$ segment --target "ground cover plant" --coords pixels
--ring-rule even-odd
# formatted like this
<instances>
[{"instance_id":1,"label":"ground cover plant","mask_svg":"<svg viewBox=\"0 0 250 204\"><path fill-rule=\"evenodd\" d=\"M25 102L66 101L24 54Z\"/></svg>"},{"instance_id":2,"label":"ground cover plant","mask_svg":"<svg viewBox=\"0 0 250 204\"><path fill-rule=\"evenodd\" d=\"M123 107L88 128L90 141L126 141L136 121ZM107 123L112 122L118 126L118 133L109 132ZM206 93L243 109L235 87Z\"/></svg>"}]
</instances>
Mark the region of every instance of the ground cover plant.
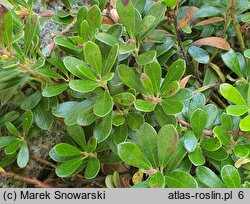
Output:
<instances>
[{"instance_id":1,"label":"ground cover plant","mask_svg":"<svg viewBox=\"0 0 250 204\"><path fill-rule=\"evenodd\" d=\"M123 187L146 188L210 188L250 188L250 48L249 27L250 17L248 0L98 0L90 1L79 7L80 0L64 0L61 9L53 12L47 10L47 1L41 1L44 12L36 12L34 8L37 0L9 0L1 2L0 7L0 174L3 188L11 179L18 180L27 187L100 187L119 188ZM60 29L50 31L51 41L47 46L42 46L41 27L49 19L61 25ZM46 133L60 130L64 133L51 142L47 137ZM37 176L29 176L33 170L32 161L40 168ZM39 155L40 144L38 140L45 143L45 152Z\"/></svg>"}]
</instances>

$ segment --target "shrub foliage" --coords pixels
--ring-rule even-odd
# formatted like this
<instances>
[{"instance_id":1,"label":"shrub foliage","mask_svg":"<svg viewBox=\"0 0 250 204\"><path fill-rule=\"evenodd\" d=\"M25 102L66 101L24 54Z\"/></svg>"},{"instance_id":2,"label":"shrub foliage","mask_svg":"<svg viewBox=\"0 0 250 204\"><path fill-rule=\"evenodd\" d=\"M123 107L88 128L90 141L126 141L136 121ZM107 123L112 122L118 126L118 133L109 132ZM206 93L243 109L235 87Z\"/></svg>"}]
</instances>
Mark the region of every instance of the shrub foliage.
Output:
<instances>
[{"instance_id":1,"label":"shrub foliage","mask_svg":"<svg viewBox=\"0 0 250 204\"><path fill-rule=\"evenodd\" d=\"M178 187L182 188L211 187L217 188L228 187L250 187L250 82L250 43L248 29L250 17L248 0L188 0L157 0L94 0L90 6L74 7L78 1L62 0L66 8L55 13L37 13L33 11L34 0L9 0L9 4L0 5L0 147L1 153L0 164L2 175L7 174L11 166L26 167L30 159L30 140L42 136L41 130L48 131L55 122L67 128L64 139L48 151L51 163L56 164L54 169L57 177L71 177L81 174L86 179L95 179L100 173L101 167L115 164L130 166L128 183L135 187ZM51 32L52 42L46 47L41 47L40 25L50 18L63 26L63 30ZM119 170L105 177L106 187L123 187Z\"/></svg>"}]
</instances>

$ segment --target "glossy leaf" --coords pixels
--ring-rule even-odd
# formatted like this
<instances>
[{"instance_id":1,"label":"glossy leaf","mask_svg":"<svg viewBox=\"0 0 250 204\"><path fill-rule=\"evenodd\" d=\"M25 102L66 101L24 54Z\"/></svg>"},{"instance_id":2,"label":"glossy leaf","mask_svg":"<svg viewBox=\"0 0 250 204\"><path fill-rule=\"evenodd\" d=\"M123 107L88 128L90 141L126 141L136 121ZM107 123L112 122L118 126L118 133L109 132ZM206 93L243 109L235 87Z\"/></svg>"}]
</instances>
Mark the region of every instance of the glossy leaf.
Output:
<instances>
[{"instance_id":1,"label":"glossy leaf","mask_svg":"<svg viewBox=\"0 0 250 204\"><path fill-rule=\"evenodd\" d=\"M156 51L152 51L154 50L150 51L144 53L140 55L136 58L136 62L140 65L146 65L153 62L156 58Z\"/></svg>"},{"instance_id":2,"label":"glossy leaf","mask_svg":"<svg viewBox=\"0 0 250 204\"><path fill-rule=\"evenodd\" d=\"M78 158L70 160L69 160L65 162L64 162L57 167L55 171L57 176L64 178L67 177L71 176L79 167L81 164L83 160L83 158Z\"/></svg>"},{"instance_id":3,"label":"glossy leaf","mask_svg":"<svg viewBox=\"0 0 250 204\"><path fill-rule=\"evenodd\" d=\"M205 127L207 120L207 115L205 111L201 109L200 110L199 108L195 110L191 116L190 123L195 134L197 138L201 138L202 134L203 134L203 130Z\"/></svg>"},{"instance_id":4,"label":"glossy leaf","mask_svg":"<svg viewBox=\"0 0 250 204\"><path fill-rule=\"evenodd\" d=\"M243 131L250 131L250 115L249 115L245 117L240 121L240 129Z\"/></svg>"},{"instance_id":5,"label":"glossy leaf","mask_svg":"<svg viewBox=\"0 0 250 204\"><path fill-rule=\"evenodd\" d=\"M133 104L136 99L134 95L128 92L122 92L124 93L120 93L114 96L113 95L113 99L116 103L126 106L134 105Z\"/></svg>"},{"instance_id":6,"label":"glossy leaf","mask_svg":"<svg viewBox=\"0 0 250 204\"><path fill-rule=\"evenodd\" d=\"M162 91L165 87L166 86L170 83L174 81L179 81L183 75L186 69L186 62L184 60L180 59L177 60L173 63L171 65L168 69L167 75L166 75L161 87L161 89Z\"/></svg>"},{"instance_id":7,"label":"glossy leaf","mask_svg":"<svg viewBox=\"0 0 250 204\"><path fill-rule=\"evenodd\" d=\"M184 138L184 145L188 152L193 152L195 150L197 143L197 139L193 131L189 130L188 129L185 133Z\"/></svg>"},{"instance_id":8,"label":"glossy leaf","mask_svg":"<svg viewBox=\"0 0 250 204\"><path fill-rule=\"evenodd\" d=\"M137 99L134 103L134 105L137 111L138 110L144 112L151 112L155 109L156 103L152 102L139 99Z\"/></svg>"},{"instance_id":9,"label":"glossy leaf","mask_svg":"<svg viewBox=\"0 0 250 204\"><path fill-rule=\"evenodd\" d=\"M102 59L100 50L98 46L94 43L90 41L89 41L85 44L84 49L84 56L87 62L96 73L99 74L102 72Z\"/></svg>"},{"instance_id":10,"label":"glossy leaf","mask_svg":"<svg viewBox=\"0 0 250 204\"><path fill-rule=\"evenodd\" d=\"M146 123L144 123L144 124L140 126L138 134L138 140L137 144L139 148L140 148L142 152L150 162L154 168L158 166L157 147L157 142L158 138L157 134L155 130L150 124Z\"/></svg>"},{"instance_id":11,"label":"glossy leaf","mask_svg":"<svg viewBox=\"0 0 250 204\"><path fill-rule=\"evenodd\" d=\"M170 158L175 152L177 148L178 140L179 142L179 137L178 133L176 129L173 125L164 125L160 130L158 134L157 148L158 152L159 166L161 167L165 167Z\"/></svg>"},{"instance_id":12,"label":"glossy leaf","mask_svg":"<svg viewBox=\"0 0 250 204\"><path fill-rule=\"evenodd\" d=\"M191 46L191 48L190 46L188 50L189 54L193 57L193 59L199 63L206 64L209 62L209 54L203 49L195 46Z\"/></svg>"},{"instance_id":13,"label":"glossy leaf","mask_svg":"<svg viewBox=\"0 0 250 204\"><path fill-rule=\"evenodd\" d=\"M96 82L89 80L72 80L71 82L70 80L69 86L71 89L79 92L85 93L90 92L97 88L98 86L99 88L99 86L98 82Z\"/></svg>"},{"instance_id":14,"label":"glossy leaf","mask_svg":"<svg viewBox=\"0 0 250 204\"><path fill-rule=\"evenodd\" d=\"M237 56L237 55L233 49L230 49L230 50L221 54L222 59L223 61L227 66L228 67L235 73L240 77L242 77L243 76L240 66Z\"/></svg>"},{"instance_id":15,"label":"glossy leaf","mask_svg":"<svg viewBox=\"0 0 250 204\"><path fill-rule=\"evenodd\" d=\"M149 186L152 188L164 188L165 186L165 179L162 173L160 172L158 172L154 174L150 177L149 182Z\"/></svg>"},{"instance_id":16,"label":"glossy leaf","mask_svg":"<svg viewBox=\"0 0 250 204\"><path fill-rule=\"evenodd\" d=\"M116 5L116 7L118 14L122 21L130 37L132 38L134 37L135 29L135 13L133 5L131 0L117 0Z\"/></svg>"},{"instance_id":17,"label":"glossy leaf","mask_svg":"<svg viewBox=\"0 0 250 204\"><path fill-rule=\"evenodd\" d=\"M197 187L197 183L195 179L189 174L187 172L181 171L175 171L168 173L165 178L167 186L170 188L195 188Z\"/></svg>"},{"instance_id":18,"label":"glossy leaf","mask_svg":"<svg viewBox=\"0 0 250 204\"><path fill-rule=\"evenodd\" d=\"M87 167L86 167L84 175L86 179L91 179L95 178L98 173L100 169L100 163L98 159L92 157L92 158L89 159L87 165Z\"/></svg>"},{"instance_id":19,"label":"glossy leaf","mask_svg":"<svg viewBox=\"0 0 250 204\"><path fill-rule=\"evenodd\" d=\"M190 160L195 166L199 166L204 164L205 162L205 158L201 151L202 150L198 147L196 147L194 151L190 153L189 154L188 156Z\"/></svg>"},{"instance_id":20,"label":"glossy leaf","mask_svg":"<svg viewBox=\"0 0 250 204\"><path fill-rule=\"evenodd\" d=\"M118 153L121 159L128 164L135 167L147 170L153 169L149 161L148 160L137 145L133 143L129 142L123 142L118 145Z\"/></svg>"},{"instance_id":21,"label":"glossy leaf","mask_svg":"<svg viewBox=\"0 0 250 204\"><path fill-rule=\"evenodd\" d=\"M237 89L230 84L226 83L225 83L220 86L220 92L224 98L225 98L231 102L237 105L246 105L246 103L244 99L241 95Z\"/></svg>"},{"instance_id":22,"label":"glossy leaf","mask_svg":"<svg viewBox=\"0 0 250 204\"><path fill-rule=\"evenodd\" d=\"M51 97L59 95L61 93L67 89L68 85L69 84L59 84L55 85L46 87L48 88L43 89L42 94L45 97Z\"/></svg>"},{"instance_id":23,"label":"glossy leaf","mask_svg":"<svg viewBox=\"0 0 250 204\"><path fill-rule=\"evenodd\" d=\"M129 87L139 91L142 93L146 93L145 89L143 87L142 83L141 83L139 75L131 68L125 65L120 65L118 68L118 72L121 79L124 83L126 85Z\"/></svg>"},{"instance_id":24,"label":"glossy leaf","mask_svg":"<svg viewBox=\"0 0 250 204\"><path fill-rule=\"evenodd\" d=\"M17 156L17 163L20 168L23 168L28 164L29 160L29 150L26 142L25 141L21 143L20 149Z\"/></svg>"},{"instance_id":25,"label":"glossy leaf","mask_svg":"<svg viewBox=\"0 0 250 204\"><path fill-rule=\"evenodd\" d=\"M229 189L230 188L240 188L241 186L241 180L238 170L233 166L229 165L225 165L225 167L224 165L221 171L221 176L223 181Z\"/></svg>"},{"instance_id":26,"label":"glossy leaf","mask_svg":"<svg viewBox=\"0 0 250 204\"><path fill-rule=\"evenodd\" d=\"M112 109L113 107L113 103L112 98L109 93L110 92L106 91L101 94L100 94L95 103L94 107L93 111L94 110L95 115L100 116L98 117L103 117L107 115Z\"/></svg>"},{"instance_id":27,"label":"glossy leaf","mask_svg":"<svg viewBox=\"0 0 250 204\"><path fill-rule=\"evenodd\" d=\"M181 102L177 100L173 99L164 99L161 103L161 105L163 109L164 112L169 115L173 115L179 113L183 110L184 106L185 105Z\"/></svg>"},{"instance_id":28,"label":"glossy leaf","mask_svg":"<svg viewBox=\"0 0 250 204\"><path fill-rule=\"evenodd\" d=\"M109 114L104 117L99 121L98 121L94 127L93 132L94 137L97 139L98 143L102 142L103 141L110 135L112 128L112 113L110 112Z\"/></svg>"},{"instance_id":29,"label":"glossy leaf","mask_svg":"<svg viewBox=\"0 0 250 204\"><path fill-rule=\"evenodd\" d=\"M231 139L230 137L224 129L220 126L216 126L213 130L213 131L216 136L220 141L223 145L227 146L231 145Z\"/></svg>"},{"instance_id":30,"label":"glossy leaf","mask_svg":"<svg viewBox=\"0 0 250 204\"><path fill-rule=\"evenodd\" d=\"M225 186L224 184L214 172L208 168L204 166L199 166L201 167L197 167L195 171L196 173L197 179L206 186L212 188L225 188Z\"/></svg>"},{"instance_id":31,"label":"glossy leaf","mask_svg":"<svg viewBox=\"0 0 250 204\"><path fill-rule=\"evenodd\" d=\"M23 132L27 132L30 128L32 125L34 116L32 112L33 111L26 111L23 116L22 125Z\"/></svg>"}]
</instances>

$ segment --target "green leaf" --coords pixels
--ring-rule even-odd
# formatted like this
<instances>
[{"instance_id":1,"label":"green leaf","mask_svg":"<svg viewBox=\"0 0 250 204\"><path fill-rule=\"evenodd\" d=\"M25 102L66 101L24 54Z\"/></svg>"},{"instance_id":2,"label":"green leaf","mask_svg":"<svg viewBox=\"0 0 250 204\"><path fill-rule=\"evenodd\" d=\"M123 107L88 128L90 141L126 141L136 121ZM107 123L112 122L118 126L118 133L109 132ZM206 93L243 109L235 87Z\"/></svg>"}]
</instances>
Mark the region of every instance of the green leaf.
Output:
<instances>
[{"instance_id":1,"label":"green leaf","mask_svg":"<svg viewBox=\"0 0 250 204\"><path fill-rule=\"evenodd\" d=\"M148 15L144 17L142 21L138 26L139 27L135 30L137 31L136 38L140 43L146 36L156 25L155 21L156 19L155 17L151 15Z\"/></svg>"},{"instance_id":2,"label":"green leaf","mask_svg":"<svg viewBox=\"0 0 250 204\"><path fill-rule=\"evenodd\" d=\"M141 82L143 86L149 95L154 95L154 90L152 82L148 75L144 73L142 73L140 79Z\"/></svg>"},{"instance_id":3,"label":"green leaf","mask_svg":"<svg viewBox=\"0 0 250 204\"><path fill-rule=\"evenodd\" d=\"M0 149L16 141L18 139L16 137L8 136L0 136Z\"/></svg>"},{"instance_id":4,"label":"green leaf","mask_svg":"<svg viewBox=\"0 0 250 204\"><path fill-rule=\"evenodd\" d=\"M146 15L147 16L154 16L155 18L154 25L151 27L156 27L160 22L164 20L165 17L166 7L161 1L157 2L154 2L151 7L147 10Z\"/></svg>"},{"instance_id":5,"label":"green leaf","mask_svg":"<svg viewBox=\"0 0 250 204\"><path fill-rule=\"evenodd\" d=\"M26 141L23 141L21 144L20 149L17 156L17 163L20 168L24 168L28 163L29 161L29 152L28 147Z\"/></svg>"},{"instance_id":6,"label":"green leaf","mask_svg":"<svg viewBox=\"0 0 250 204\"><path fill-rule=\"evenodd\" d=\"M68 56L64 58L63 62L67 70L75 76L80 77L78 78L83 78L87 77L87 78L95 81L96 80L96 76L95 75L87 65L82 61L76 58L69 56Z\"/></svg>"},{"instance_id":7,"label":"green leaf","mask_svg":"<svg viewBox=\"0 0 250 204\"><path fill-rule=\"evenodd\" d=\"M244 56L249 59L250 59L250 49L246 49L244 52Z\"/></svg>"},{"instance_id":8,"label":"green leaf","mask_svg":"<svg viewBox=\"0 0 250 204\"><path fill-rule=\"evenodd\" d=\"M39 26L38 14L32 13L28 18L24 31L24 53L26 54L30 51L32 44L33 38L34 38Z\"/></svg>"},{"instance_id":9,"label":"green leaf","mask_svg":"<svg viewBox=\"0 0 250 204\"><path fill-rule=\"evenodd\" d=\"M85 44L84 49L84 55L87 62L93 69L97 74L101 74L102 70L102 59L101 52L98 46L94 43L90 41L89 41Z\"/></svg>"},{"instance_id":10,"label":"green leaf","mask_svg":"<svg viewBox=\"0 0 250 204\"><path fill-rule=\"evenodd\" d=\"M207 120L205 128L207 129L211 129L214 125L214 123L215 123L218 116L218 110L216 106L212 104L209 104L205 106L203 110L205 111L207 116Z\"/></svg>"},{"instance_id":11,"label":"green leaf","mask_svg":"<svg viewBox=\"0 0 250 204\"><path fill-rule=\"evenodd\" d=\"M3 45L1 45L3 40L7 47L11 46L11 44L13 40L12 34L13 30L13 19L11 13L5 6L1 4L0 22L1 31L0 36L0 44L2 48L3 47L6 47Z\"/></svg>"},{"instance_id":12,"label":"green leaf","mask_svg":"<svg viewBox=\"0 0 250 204\"><path fill-rule=\"evenodd\" d=\"M84 149L86 146L85 134L83 128L81 126L77 125L70 125L72 126L67 126L67 131L69 135L74 141L75 142L82 148Z\"/></svg>"},{"instance_id":13,"label":"green leaf","mask_svg":"<svg viewBox=\"0 0 250 204\"><path fill-rule=\"evenodd\" d=\"M149 182L149 184L150 188L164 188L165 186L165 179L162 173L160 172L158 172L154 174L150 177Z\"/></svg>"},{"instance_id":14,"label":"green leaf","mask_svg":"<svg viewBox=\"0 0 250 204\"><path fill-rule=\"evenodd\" d=\"M131 88L132 88L142 93L146 94L146 90L144 88L140 80L140 78L138 74L131 68L126 65L123 64L118 67L118 72L120 77L124 84Z\"/></svg>"},{"instance_id":15,"label":"green leaf","mask_svg":"<svg viewBox=\"0 0 250 204\"><path fill-rule=\"evenodd\" d=\"M134 49L135 51L135 45L131 44L126 44L122 43L119 39L107 33L99 33L94 37L101 42L102 42L108 45L113 47L114 46L117 44L119 45L119 54L126 54L131 53Z\"/></svg>"},{"instance_id":16,"label":"green leaf","mask_svg":"<svg viewBox=\"0 0 250 204\"><path fill-rule=\"evenodd\" d=\"M189 154L188 156L190 160L195 166L199 166L204 164L205 162L205 158L201 151L200 147L196 147L194 151L190 153Z\"/></svg>"},{"instance_id":17,"label":"green leaf","mask_svg":"<svg viewBox=\"0 0 250 204\"><path fill-rule=\"evenodd\" d=\"M119 49L119 45L117 44L115 44L111 49L109 53L102 69L102 75L104 76L109 73L117 60Z\"/></svg>"},{"instance_id":18,"label":"green leaf","mask_svg":"<svg viewBox=\"0 0 250 204\"><path fill-rule=\"evenodd\" d=\"M12 143L5 148L4 151L6 155L10 155L16 153L16 152L19 148L21 144L21 142L20 141L16 141Z\"/></svg>"},{"instance_id":19,"label":"green leaf","mask_svg":"<svg viewBox=\"0 0 250 204\"><path fill-rule=\"evenodd\" d=\"M32 125L34 116L33 115L32 111L28 110L30 111L26 111L23 115L22 124L22 129L25 134L28 130L29 130Z\"/></svg>"},{"instance_id":20,"label":"green leaf","mask_svg":"<svg viewBox=\"0 0 250 204\"><path fill-rule=\"evenodd\" d=\"M89 80L71 80L69 83L69 87L73 90L84 93L90 92L97 88L98 86L99 88L99 86L98 82L93 81Z\"/></svg>"},{"instance_id":21,"label":"green leaf","mask_svg":"<svg viewBox=\"0 0 250 204\"><path fill-rule=\"evenodd\" d=\"M225 52L224 51L221 55L223 61L227 66L228 67L235 73L240 77L243 77L242 70L241 71L239 60L238 60L236 52L232 49L228 50L230 51Z\"/></svg>"},{"instance_id":22,"label":"green leaf","mask_svg":"<svg viewBox=\"0 0 250 204\"><path fill-rule=\"evenodd\" d=\"M152 167L150 163L141 150L136 144L129 142L123 142L118 145L118 154L123 161L128 164L135 167L148 170L152 169Z\"/></svg>"},{"instance_id":23,"label":"green leaf","mask_svg":"<svg viewBox=\"0 0 250 204\"><path fill-rule=\"evenodd\" d=\"M193 59L199 63L206 64L209 62L209 55L206 50L203 49L195 46L191 46L191 48L190 46L188 50L189 54L193 57Z\"/></svg>"},{"instance_id":24,"label":"green leaf","mask_svg":"<svg viewBox=\"0 0 250 204\"><path fill-rule=\"evenodd\" d=\"M68 85L69 84L62 84L64 83L50 86L46 87L48 88L43 89L42 94L45 97L51 97L59 95L61 93L67 89Z\"/></svg>"},{"instance_id":25,"label":"green leaf","mask_svg":"<svg viewBox=\"0 0 250 204\"><path fill-rule=\"evenodd\" d=\"M212 158L212 159L217 161L221 161L225 160L228 156L228 152L222 147L217 150L215 151L208 151L204 150L205 155L210 158Z\"/></svg>"},{"instance_id":26,"label":"green leaf","mask_svg":"<svg viewBox=\"0 0 250 204\"><path fill-rule=\"evenodd\" d=\"M91 179L95 178L98 173L100 169L100 163L98 159L92 157L92 158L89 159L87 165L87 167L86 167L84 175L86 179Z\"/></svg>"},{"instance_id":27,"label":"green leaf","mask_svg":"<svg viewBox=\"0 0 250 204\"><path fill-rule=\"evenodd\" d=\"M210 6L205 6L201 7L196 13L196 16L201 18L215 16L221 13L221 10L216 7Z\"/></svg>"},{"instance_id":28,"label":"green leaf","mask_svg":"<svg viewBox=\"0 0 250 204\"><path fill-rule=\"evenodd\" d=\"M205 127L207 120L207 115L205 111L199 108L197 109L193 112L191 116L190 123L195 134L197 138L201 138L201 137L203 134L203 130Z\"/></svg>"},{"instance_id":29,"label":"green leaf","mask_svg":"<svg viewBox=\"0 0 250 204\"><path fill-rule=\"evenodd\" d=\"M199 182L200 182L206 186L210 188L225 188L226 186L224 184L214 172L208 168L204 166L200 166L196 168L195 173L196 171L196 176Z\"/></svg>"},{"instance_id":30,"label":"green leaf","mask_svg":"<svg viewBox=\"0 0 250 204\"><path fill-rule=\"evenodd\" d=\"M83 158L78 158L70 160L69 160L65 162L64 162L58 166L57 166L55 171L57 176L63 178L71 176L75 171L79 168L83 161Z\"/></svg>"},{"instance_id":31,"label":"green leaf","mask_svg":"<svg viewBox=\"0 0 250 204\"><path fill-rule=\"evenodd\" d=\"M53 116L50 110L47 110L48 106L48 100L47 98L43 98L41 102L33 109L34 117L36 123L38 127L44 130L47 130L52 126L53 122Z\"/></svg>"},{"instance_id":32,"label":"green leaf","mask_svg":"<svg viewBox=\"0 0 250 204\"><path fill-rule=\"evenodd\" d=\"M225 167L224 165L221 171L221 176L223 181L229 189L230 188L240 188L241 186L241 180L238 170L233 166L229 165L225 165Z\"/></svg>"},{"instance_id":33,"label":"green leaf","mask_svg":"<svg viewBox=\"0 0 250 204\"><path fill-rule=\"evenodd\" d=\"M176 126L176 119L173 115L169 115L165 114L165 113L162 108L161 106L156 106L155 111L154 109L154 114L156 118L156 121L159 123L160 127L163 127L164 125L171 124L175 126Z\"/></svg>"},{"instance_id":34,"label":"green leaf","mask_svg":"<svg viewBox=\"0 0 250 204\"><path fill-rule=\"evenodd\" d=\"M127 118L129 127L134 130L140 129L139 128L144 122L144 118L141 114L132 112L130 113L128 113Z\"/></svg>"},{"instance_id":35,"label":"green leaf","mask_svg":"<svg viewBox=\"0 0 250 204\"><path fill-rule=\"evenodd\" d=\"M247 147L243 145L237 144L234 148L233 150L235 155L238 157L240 157L244 158L248 156L250 151Z\"/></svg>"},{"instance_id":36,"label":"green leaf","mask_svg":"<svg viewBox=\"0 0 250 204\"><path fill-rule=\"evenodd\" d=\"M92 6L88 11L87 18L88 19L86 19L90 27L90 32L89 30L90 36L90 37L94 36L97 32L99 29L101 25L102 19L102 17L100 9L97 5Z\"/></svg>"},{"instance_id":37,"label":"green leaf","mask_svg":"<svg viewBox=\"0 0 250 204\"><path fill-rule=\"evenodd\" d=\"M170 158L175 152L176 151L179 138L178 132L177 132L176 128L172 125L164 125L160 130L158 134L157 147L159 163L159 166L163 168L165 167Z\"/></svg>"},{"instance_id":38,"label":"green leaf","mask_svg":"<svg viewBox=\"0 0 250 204\"><path fill-rule=\"evenodd\" d=\"M168 98L175 95L179 90L180 89L180 85L178 81L173 81L167 85L163 88L161 90L161 94L163 98Z\"/></svg>"},{"instance_id":39,"label":"green leaf","mask_svg":"<svg viewBox=\"0 0 250 204\"><path fill-rule=\"evenodd\" d=\"M134 105L136 109L136 110L144 112L152 112L155 108L156 107L156 103L148 101L146 101L141 99L137 99L134 103Z\"/></svg>"},{"instance_id":40,"label":"green leaf","mask_svg":"<svg viewBox=\"0 0 250 204\"><path fill-rule=\"evenodd\" d=\"M135 29L135 13L133 5L131 0L117 0L116 4L116 8L119 16L123 23L131 39L132 38L134 37Z\"/></svg>"},{"instance_id":41,"label":"green leaf","mask_svg":"<svg viewBox=\"0 0 250 204\"><path fill-rule=\"evenodd\" d=\"M225 98L231 102L237 105L246 105L246 103L244 99L238 90L230 84L226 83L225 83L220 86L220 92L224 98Z\"/></svg>"},{"instance_id":42,"label":"green leaf","mask_svg":"<svg viewBox=\"0 0 250 204\"><path fill-rule=\"evenodd\" d=\"M15 136L20 136L20 134L16 127L10 122L6 122L5 124L8 131Z\"/></svg>"},{"instance_id":43,"label":"green leaf","mask_svg":"<svg viewBox=\"0 0 250 204\"><path fill-rule=\"evenodd\" d=\"M162 72L160 64L156 62L152 62L152 63L145 65L144 70L144 72L148 75L151 80L155 93L157 94L159 93L161 80Z\"/></svg>"},{"instance_id":44,"label":"green leaf","mask_svg":"<svg viewBox=\"0 0 250 204\"><path fill-rule=\"evenodd\" d=\"M109 114L104 117L99 121L98 121L94 127L93 134L96 139L97 139L98 143L102 142L110 135L112 128L112 112L109 113Z\"/></svg>"},{"instance_id":45,"label":"green leaf","mask_svg":"<svg viewBox=\"0 0 250 204\"><path fill-rule=\"evenodd\" d=\"M220 126L216 126L213 130L213 131L216 136L220 141L223 145L228 146L232 144L231 139L230 137L224 129Z\"/></svg>"},{"instance_id":46,"label":"green leaf","mask_svg":"<svg viewBox=\"0 0 250 204\"><path fill-rule=\"evenodd\" d=\"M177 4L178 1L176 0L162 0L162 2L166 4L168 6L172 8L174 8Z\"/></svg>"},{"instance_id":47,"label":"green leaf","mask_svg":"<svg viewBox=\"0 0 250 204\"><path fill-rule=\"evenodd\" d=\"M100 117L103 117L107 115L113 108L113 103L112 98L109 93L110 92L106 91L102 93L101 93L97 99L94 106L94 114Z\"/></svg>"},{"instance_id":48,"label":"green leaf","mask_svg":"<svg viewBox=\"0 0 250 204\"><path fill-rule=\"evenodd\" d=\"M176 95L171 96L171 99L180 100L178 101L185 102L187 100L191 99L192 98L194 94L193 94L192 90L191 90L188 88L180 88L177 93L174 94Z\"/></svg>"},{"instance_id":49,"label":"green leaf","mask_svg":"<svg viewBox=\"0 0 250 204\"><path fill-rule=\"evenodd\" d=\"M150 124L146 123L145 123L141 125L139 129L138 136L137 144L139 148L140 148L142 152L146 157L152 165L153 167L157 167L158 166L157 147L157 138L158 140L157 134L155 130Z\"/></svg>"},{"instance_id":50,"label":"green leaf","mask_svg":"<svg viewBox=\"0 0 250 204\"><path fill-rule=\"evenodd\" d=\"M250 115L247 116L242 119L241 118L240 125L240 129L243 131L250 131L250 124L249 126L250 122Z\"/></svg>"},{"instance_id":51,"label":"green leaf","mask_svg":"<svg viewBox=\"0 0 250 204\"><path fill-rule=\"evenodd\" d=\"M81 151L77 148L69 144L65 143L62 143L58 144L53 148L56 153L61 157L66 157L79 156L81 155Z\"/></svg>"},{"instance_id":52,"label":"green leaf","mask_svg":"<svg viewBox=\"0 0 250 204\"><path fill-rule=\"evenodd\" d=\"M184 135L184 147L186 148L188 152L193 152L195 150L197 143L197 139L193 131L191 130L187 130Z\"/></svg>"},{"instance_id":53,"label":"green leaf","mask_svg":"<svg viewBox=\"0 0 250 204\"><path fill-rule=\"evenodd\" d=\"M169 160L165 168L166 173L167 172L170 172L174 170L179 165L186 155L187 153L186 149L184 147L183 143L183 139L180 138L178 144L177 143L177 148L176 150Z\"/></svg>"},{"instance_id":54,"label":"green leaf","mask_svg":"<svg viewBox=\"0 0 250 204\"><path fill-rule=\"evenodd\" d=\"M181 102L177 100L173 99L164 99L163 101L162 99L161 105L163 109L164 112L169 115L173 115L179 113L183 110L184 106L185 105Z\"/></svg>"},{"instance_id":55,"label":"green leaf","mask_svg":"<svg viewBox=\"0 0 250 204\"><path fill-rule=\"evenodd\" d=\"M39 91L36 92L30 95L22 101L21 106L22 109L25 110L30 110L37 106L37 104L41 101L42 97L41 92Z\"/></svg>"},{"instance_id":56,"label":"green leaf","mask_svg":"<svg viewBox=\"0 0 250 204\"><path fill-rule=\"evenodd\" d=\"M197 183L195 179L188 173L183 171L175 171L167 174L165 178L167 186L170 188L197 188Z\"/></svg>"},{"instance_id":57,"label":"green leaf","mask_svg":"<svg viewBox=\"0 0 250 204\"><path fill-rule=\"evenodd\" d=\"M161 90L164 90L166 85L167 86L170 83L174 81L179 81L182 77L185 72L186 68L186 62L184 60L180 59L177 60L173 63L171 65L168 69L167 75L166 75L161 87Z\"/></svg>"},{"instance_id":58,"label":"green leaf","mask_svg":"<svg viewBox=\"0 0 250 204\"><path fill-rule=\"evenodd\" d=\"M113 96L113 100L115 101L115 103L121 104L119 105L129 106L133 105L133 104L136 99L134 95L128 92L122 92L124 93L115 94L117 95Z\"/></svg>"},{"instance_id":59,"label":"green leaf","mask_svg":"<svg viewBox=\"0 0 250 204\"><path fill-rule=\"evenodd\" d=\"M208 138L206 139L202 139L200 143L203 149L204 148L206 150L210 151L214 151L218 150L221 146L221 142L217 139L219 138Z\"/></svg>"},{"instance_id":60,"label":"green leaf","mask_svg":"<svg viewBox=\"0 0 250 204\"><path fill-rule=\"evenodd\" d=\"M120 126L125 123L125 118L121 115L117 115L113 116L112 124L115 126L118 126L116 127Z\"/></svg>"},{"instance_id":61,"label":"green leaf","mask_svg":"<svg viewBox=\"0 0 250 204\"><path fill-rule=\"evenodd\" d=\"M150 50L150 51L142 53L142 54L137 57L136 58L136 62L140 65L146 65L153 62L154 60L155 62L156 57L156 53L157 55L156 51L152 50Z\"/></svg>"},{"instance_id":62,"label":"green leaf","mask_svg":"<svg viewBox=\"0 0 250 204\"><path fill-rule=\"evenodd\" d=\"M90 137L87 144L86 149L88 152L94 152L96 150L97 146L97 139L93 136L91 137Z\"/></svg>"},{"instance_id":63,"label":"green leaf","mask_svg":"<svg viewBox=\"0 0 250 204\"><path fill-rule=\"evenodd\" d=\"M55 44L61 48L63 50L72 54L79 56L82 54L82 49L76 46L73 41L70 40L67 36L63 35L59 35L54 38L54 40Z\"/></svg>"}]
</instances>

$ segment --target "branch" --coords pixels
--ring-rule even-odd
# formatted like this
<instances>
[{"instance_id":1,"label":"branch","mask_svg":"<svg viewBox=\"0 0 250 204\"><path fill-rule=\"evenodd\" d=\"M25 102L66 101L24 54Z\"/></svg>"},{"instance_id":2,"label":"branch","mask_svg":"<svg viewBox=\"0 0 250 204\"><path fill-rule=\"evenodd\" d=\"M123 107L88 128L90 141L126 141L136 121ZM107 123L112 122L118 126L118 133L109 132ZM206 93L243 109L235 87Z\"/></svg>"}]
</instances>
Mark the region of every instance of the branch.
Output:
<instances>
[{"instance_id":1,"label":"branch","mask_svg":"<svg viewBox=\"0 0 250 204\"><path fill-rule=\"evenodd\" d=\"M227 131L226 130L227 134L231 134L244 137L245 138L250 140L250 135L247 134L241 131L237 130L229 130L231 131ZM187 123L188 122L181 120L183 119L177 118L177 122L182 125L188 128L192 128L191 124ZM204 135L212 137L214 136L214 134L212 130L208 130L204 129L203 132Z\"/></svg>"},{"instance_id":2,"label":"branch","mask_svg":"<svg viewBox=\"0 0 250 204\"><path fill-rule=\"evenodd\" d=\"M48 184L42 182L34 178L25 177L12 172L0 172L0 177L13 178L13 179L21 181L25 183L32 184L38 187L43 188L52 188L52 186Z\"/></svg>"},{"instance_id":3,"label":"branch","mask_svg":"<svg viewBox=\"0 0 250 204\"><path fill-rule=\"evenodd\" d=\"M236 33L236 36L238 40L240 45L240 49L242 53L243 53L246 48L245 46L244 39L241 32L241 27L237 19L237 16L235 15L236 5L236 1L234 0L232 0L231 5L231 13L233 25Z\"/></svg>"},{"instance_id":4,"label":"branch","mask_svg":"<svg viewBox=\"0 0 250 204\"><path fill-rule=\"evenodd\" d=\"M76 24L77 20L77 19L75 16L74 19L64 30L59 33L59 35L63 35L70 31L74 26ZM47 57L50 57L53 51L55 46L55 42L53 40L53 42L49 44L49 49L46 54ZM58 35L53 35L53 38L57 36Z\"/></svg>"}]
</instances>

